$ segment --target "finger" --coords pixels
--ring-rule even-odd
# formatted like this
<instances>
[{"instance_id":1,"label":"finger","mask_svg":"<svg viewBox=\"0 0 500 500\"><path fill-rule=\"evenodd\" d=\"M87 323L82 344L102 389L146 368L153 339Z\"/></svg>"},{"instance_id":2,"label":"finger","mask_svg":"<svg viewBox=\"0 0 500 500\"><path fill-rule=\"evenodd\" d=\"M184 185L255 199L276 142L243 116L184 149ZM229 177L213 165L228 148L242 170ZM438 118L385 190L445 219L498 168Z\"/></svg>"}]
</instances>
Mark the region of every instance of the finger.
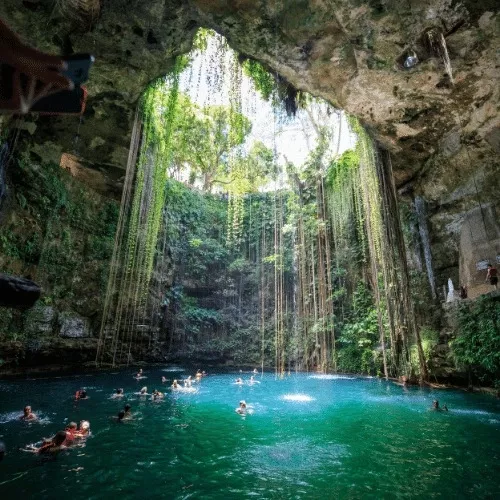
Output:
<instances>
[{"instance_id":1,"label":"finger","mask_svg":"<svg viewBox=\"0 0 500 500\"><path fill-rule=\"evenodd\" d=\"M51 83L61 89L73 90L75 84L68 78L54 70L49 68L38 61L23 57L19 58L11 51L4 51L0 57L3 62L8 64L27 76L33 76L45 83Z\"/></svg>"},{"instance_id":2,"label":"finger","mask_svg":"<svg viewBox=\"0 0 500 500\"><path fill-rule=\"evenodd\" d=\"M20 70L27 75L35 77L38 80L45 84L51 84L61 90L72 90L74 87L74 83L70 79L56 71L48 69L45 67L36 67L23 65Z\"/></svg>"},{"instance_id":3,"label":"finger","mask_svg":"<svg viewBox=\"0 0 500 500\"><path fill-rule=\"evenodd\" d=\"M3 41L8 42L12 45L21 45L22 43L18 36L0 19L0 39Z\"/></svg>"},{"instance_id":4,"label":"finger","mask_svg":"<svg viewBox=\"0 0 500 500\"><path fill-rule=\"evenodd\" d=\"M51 55L32 48L25 45L21 47L16 47L16 51L19 55L20 58L25 58L31 60L32 64L39 66L49 66L53 67L57 69L65 69L66 65L65 61L59 56Z\"/></svg>"},{"instance_id":5,"label":"finger","mask_svg":"<svg viewBox=\"0 0 500 500\"><path fill-rule=\"evenodd\" d=\"M26 74L37 75L41 77L44 75L44 78L48 78L51 74L54 75L60 75L59 70L54 66L43 64L39 61L30 58L22 57L15 62L16 66L20 68ZM65 66L65 62L64 65L59 67Z\"/></svg>"}]
</instances>

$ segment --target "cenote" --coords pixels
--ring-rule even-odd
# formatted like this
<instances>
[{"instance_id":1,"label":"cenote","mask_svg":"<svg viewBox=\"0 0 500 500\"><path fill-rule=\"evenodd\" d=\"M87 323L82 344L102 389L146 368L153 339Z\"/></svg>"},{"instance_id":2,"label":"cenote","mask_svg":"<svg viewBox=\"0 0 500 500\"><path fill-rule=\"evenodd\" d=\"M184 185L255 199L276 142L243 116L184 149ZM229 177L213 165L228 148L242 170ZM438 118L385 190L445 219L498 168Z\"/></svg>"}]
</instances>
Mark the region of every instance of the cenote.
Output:
<instances>
[{"instance_id":1,"label":"cenote","mask_svg":"<svg viewBox=\"0 0 500 500\"><path fill-rule=\"evenodd\" d=\"M459 391L433 391L414 388L409 389L374 378L329 375L291 374L279 379L268 373L256 377L260 384L248 385L250 374L210 374L195 385L197 393L174 393L167 389L165 399L159 403L133 394L142 386L159 387L161 376L182 379L189 372L150 368L142 381L134 381L130 371L70 377L3 382L0 395L2 433L8 448L0 473L3 498L171 498L493 498L499 496L500 405L493 398ZM84 447L61 452L52 462L16 449L60 430L68 421L90 420L92 433ZM16 419L27 401L38 414L41 421L27 424ZM110 419L126 402L132 406L134 420L119 424ZM89 399L74 403L72 394L82 384L87 388ZM242 417L234 411L241 399L253 408L251 414ZM449 412L429 411L435 397L448 406ZM126 395L122 401L110 400L116 387L123 387ZM247 382L242 387L232 383L239 375Z\"/></svg>"},{"instance_id":2,"label":"cenote","mask_svg":"<svg viewBox=\"0 0 500 500\"><path fill-rule=\"evenodd\" d=\"M500 289L500 150L498 89L499 3L492 0L333 0L218 1L213 0L1 0L0 5L0 453L0 498L260 498L265 499L500 498ZM67 448L46 461L47 449L72 436L66 424L89 420L92 433L83 446ZM172 381L195 373L199 367L210 372L191 392L171 389ZM158 400L136 394L143 385L167 393ZM133 420L114 421L126 403L132 405ZM27 404L39 418L34 421L18 419ZM45 438L55 440L30 453L24 448ZM90 398L75 401L75 390L85 387ZM244 416L235 410L242 400L250 406ZM436 399L450 411L430 410ZM126 394L120 399L110 397L120 387ZM139 366L147 378L132 378ZM247 383L255 366L257 383Z\"/></svg>"}]
</instances>

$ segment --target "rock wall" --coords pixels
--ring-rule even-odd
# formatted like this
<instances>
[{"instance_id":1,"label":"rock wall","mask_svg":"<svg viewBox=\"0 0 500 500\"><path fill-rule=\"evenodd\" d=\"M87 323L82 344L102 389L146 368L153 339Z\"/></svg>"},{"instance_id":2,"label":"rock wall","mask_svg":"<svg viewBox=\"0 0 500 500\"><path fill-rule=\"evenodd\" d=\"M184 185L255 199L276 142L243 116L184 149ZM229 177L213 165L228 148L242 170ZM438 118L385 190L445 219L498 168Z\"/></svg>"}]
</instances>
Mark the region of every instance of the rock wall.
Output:
<instances>
[{"instance_id":1,"label":"rock wall","mask_svg":"<svg viewBox=\"0 0 500 500\"><path fill-rule=\"evenodd\" d=\"M81 120L77 117L27 117L21 124L21 142L36 158L58 162L63 152L73 154L84 167L99 172L119 192L125 166L134 107L147 83L170 70L174 57L189 50L196 29L200 26L213 28L225 36L233 47L246 56L257 59L278 73L297 88L321 97L359 117L382 145L391 151L397 185L405 192L424 197L431 208L429 221L438 286L451 275L458 280L459 244L463 217L477 205L478 190L484 202L499 210L498 180L500 137L498 112L499 76L497 53L500 34L499 4L494 0L413 0L406 2L395 0L276 0L272 1L182 0L101 0L100 9L69 15L70 9L54 8L53 0L4 0L0 6L0 15L28 42L51 53L93 52L97 59L88 85L89 97L87 109ZM429 33L443 37L448 51L451 70L447 69L438 50L429 44ZM417 64L404 67L409 55Z\"/></svg>"}]
</instances>

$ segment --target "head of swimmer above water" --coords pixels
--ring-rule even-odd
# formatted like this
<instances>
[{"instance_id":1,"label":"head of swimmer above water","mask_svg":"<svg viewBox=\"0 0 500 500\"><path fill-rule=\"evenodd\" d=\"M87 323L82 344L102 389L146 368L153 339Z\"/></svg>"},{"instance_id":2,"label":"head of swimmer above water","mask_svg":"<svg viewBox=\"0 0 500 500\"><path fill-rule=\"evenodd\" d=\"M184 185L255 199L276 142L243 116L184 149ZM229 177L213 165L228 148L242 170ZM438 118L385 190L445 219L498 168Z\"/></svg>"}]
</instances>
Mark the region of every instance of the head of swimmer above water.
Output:
<instances>
[{"instance_id":1,"label":"head of swimmer above water","mask_svg":"<svg viewBox=\"0 0 500 500\"><path fill-rule=\"evenodd\" d=\"M80 422L80 432L87 433L89 432L90 428L90 424L88 421L84 420L83 420L81 421Z\"/></svg>"}]
</instances>

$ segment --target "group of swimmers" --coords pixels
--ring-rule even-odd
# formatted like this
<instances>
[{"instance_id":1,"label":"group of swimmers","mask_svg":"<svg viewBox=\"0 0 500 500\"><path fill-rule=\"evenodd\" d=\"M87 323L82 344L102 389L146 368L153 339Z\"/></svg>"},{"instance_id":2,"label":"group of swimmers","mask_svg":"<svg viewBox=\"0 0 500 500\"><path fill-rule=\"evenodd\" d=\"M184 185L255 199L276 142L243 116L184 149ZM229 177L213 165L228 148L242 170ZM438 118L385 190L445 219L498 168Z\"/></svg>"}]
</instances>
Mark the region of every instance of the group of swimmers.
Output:
<instances>
[{"instance_id":1,"label":"group of swimmers","mask_svg":"<svg viewBox=\"0 0 500 500\"><path fill-rule=\"evenodd\" d=\"M51 438L43 438L38 444L28 445L24 448L21 448L22 451L33 453L40 455L52 455L56 454L63 449L71 447L78 444L83 444L85 439L90 435L90 423L86 420L82 420L78 426L76 422L70 422L64 430L59 431ZM38 418L32 410L31 406L28 405L24 407L23 414L18 419L28 421L36 421Z\"/></svg>"},{"instance_id":2,"label":"group of swimmers","mask_svg":"<svg viewBox=\"0 0 500 500\"><path fill-rule=\"evenodd\" d=\"M64 430L59 431L51 438L45 438L41 441L33 445L28 445L21 450L41 455L55 455L60 451L75 446L82 446L90 434L90 422L83 419L77 427L76 422L70 422ZM191 392L195 390L191 385L195 382L200 382L202 378L206 376L206 372L198 370L194 379L190 376L183 380L183 385L175 378L170 388L175 391L187 391ZM155 389L152 393L148 393L148 389L146 385L134 394L141 396L151 396L151 401L158 401L164 398L165 394ZM113 419L117 422L122 422L133 419L130 404L125 404L122 410ZM19 419L28 422L35 421L39 418L32 410L31 405L26 405ZM244 416L253 412L253 407L242 399L234 412ZM75 392L75 400L89 399L86 390L82 388ZM439 401L434 400L430 409L436 411L449 411L446 405L440 406ZM119 387L111 397L111 399L120 399L125 396L124 389ZM254 369L250 378L247 383L251 385L261 383L254 378L258 371ZM141 370L133 377L138 380L146 378ZM245 383L242 378L238 377L233 384L241 385ZM0 451L2 459L6 447L1 443L3 447ZM162 384L168 383L166 378L162 377Z\"/></svg>"},{"instance_id":3,"label":"group of swimmers","mask_svg":"<svg viewBox=\"0 0 500 500\"><path fill-rule=\"evenodd\" d=\"M241 400L238 407L235 409L236 413L244 416L253 412L253 406L249 405L243 400ZM248 381L248 385L260 384L260 381L255 380L255 375L258 375L258 371L255 367ZM235 380L234 384L240 386L245 384L244 380L240 376ZM240 375L242 372L240 369Z\"/></svg>"}]
</instances>

